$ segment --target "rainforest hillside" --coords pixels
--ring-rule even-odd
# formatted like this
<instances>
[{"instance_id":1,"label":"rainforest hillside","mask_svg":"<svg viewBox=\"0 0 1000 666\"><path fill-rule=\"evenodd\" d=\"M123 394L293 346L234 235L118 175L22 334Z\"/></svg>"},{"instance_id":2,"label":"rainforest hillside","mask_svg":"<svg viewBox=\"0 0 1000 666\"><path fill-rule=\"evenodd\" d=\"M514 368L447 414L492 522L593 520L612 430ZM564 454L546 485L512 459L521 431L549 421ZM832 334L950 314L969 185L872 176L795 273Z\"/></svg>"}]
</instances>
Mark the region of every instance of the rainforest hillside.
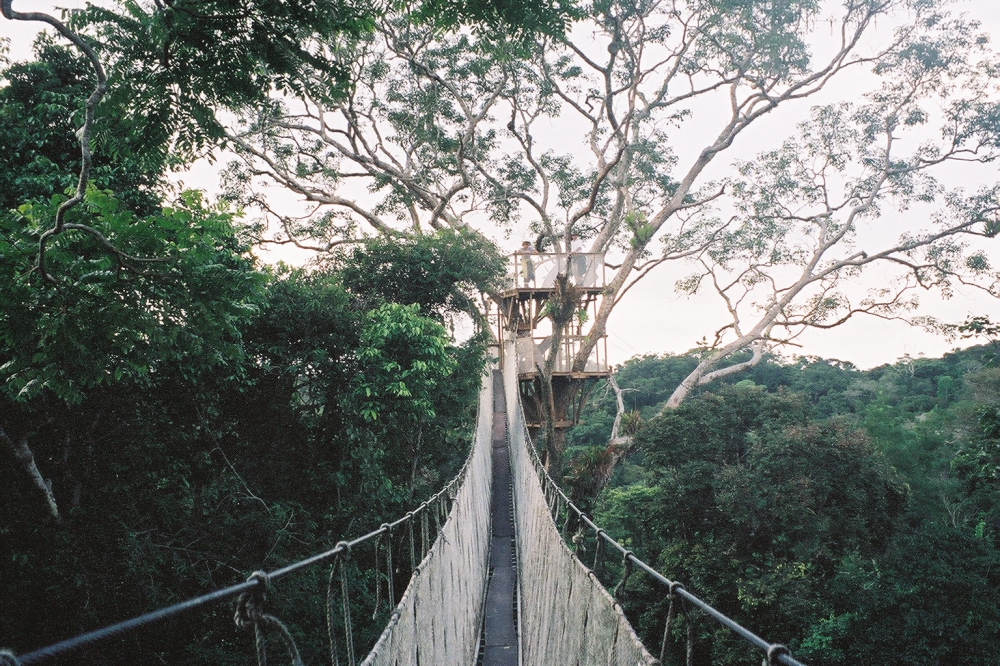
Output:
<instances>
[{"instance_id":1,"label":"rainforest hillside","mask_svg":"<svg viewBox=\"0 0 1000 666\"><path fill-rule=\"evenodd\" d=\"M616 371L633 437L626 453L608 445L607 438L616 410L613 394L598 387L580 426L571 432L573 461L567 482L585 504L603 484L609 461L621 459L592 506L598 521L647 561L765 636L784 641L808 664L1000 664L1000 606L1000 376L995 347L988 345L955 351L939 359L906 357L893 364L862 371L848 363L817 358L771 359L727 384L714 384L667 413L660 410L673 389L697 362L697 355L635 357ZM638 576L624 605L648 644L658 645L667 608L661 591ZM745 663L744 647L707 619L691 617L698 637L695 663Z\"/></svg>"}]
</instances>

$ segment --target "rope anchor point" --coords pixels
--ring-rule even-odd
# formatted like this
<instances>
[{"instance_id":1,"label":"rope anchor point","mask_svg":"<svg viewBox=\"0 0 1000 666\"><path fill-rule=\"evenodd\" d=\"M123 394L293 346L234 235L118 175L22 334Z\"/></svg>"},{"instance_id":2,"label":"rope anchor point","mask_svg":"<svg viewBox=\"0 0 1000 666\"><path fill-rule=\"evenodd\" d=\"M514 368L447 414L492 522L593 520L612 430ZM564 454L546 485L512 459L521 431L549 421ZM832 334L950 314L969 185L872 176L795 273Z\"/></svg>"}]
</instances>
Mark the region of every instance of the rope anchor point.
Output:
<instances>
[{"instance_id":1,"label":"rope anchor point","mask_svg":"<svg viewBox=\"0 0 1000 666\"><path fill-rule=\"evenodd\" d=\"M781 655L792 656L790 651L786 646L779 644L773 644L768 648L766 657L762 662L762 666L777 666L780 662L779 660Z\"/></svg>"}]
</instances>

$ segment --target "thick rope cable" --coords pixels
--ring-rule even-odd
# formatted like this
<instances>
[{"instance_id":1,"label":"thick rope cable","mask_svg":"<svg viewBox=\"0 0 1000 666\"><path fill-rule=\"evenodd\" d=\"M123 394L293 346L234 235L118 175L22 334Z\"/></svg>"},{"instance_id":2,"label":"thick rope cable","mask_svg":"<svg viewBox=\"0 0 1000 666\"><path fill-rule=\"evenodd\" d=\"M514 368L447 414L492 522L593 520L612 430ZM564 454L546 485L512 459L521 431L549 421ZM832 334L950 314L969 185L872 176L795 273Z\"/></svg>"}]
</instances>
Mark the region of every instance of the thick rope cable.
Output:
<instances>
[{"instance_id":1,"label":"thick rope cable","mask_svg":"<svg viewBox=\"0 0 1000 666\"><path fill-rule=\"evenodd\" d=\"M621 596L624 592L626 584L633 570L633 564L632 560L634 557L632 551L626 551L623 556L623 574L621 579L614 589L612 595L616 600L620 600Z\"/></svg>"},{"instance_id":2,"label":"thick rope cable","mask_svg":"<svg viewBox=\"0 0 1000 666\"><path fill-rule=\"evenodd\" d=\"M20 666L20 662L15 654L8 650L0 650L0 666Z\"/></svg>"},{"instance_id":3,"label":"thick rope cable","mask_svg":"<svg viewBox=\"0 0 1000 666\"><path fill-rule=\"evenodd\" d=\"M662 664L665 658L666 648L669 641L671 625L676 617L677 611L677 607L683 604L683 599L678 596L677 592L678 588L683 588L683 585L675 582L669 586L668 598L669 602L667 616L665 624L659 659Z\"/></svg>"},{"instance_id":4,"label":"thick rope cable","mask_svg":"<svg viewBox=\"0 0 1000 666\"><path fill-rule=\"evenodd\" d=\"M297 644L287 627L277 618L264 612L263 608L270 588L270 578L266 572L256 570L247 581L253 581L257 584L250 590L241 594L237 602L234 619L237 626L243 629L254 628L257 657L259 666L267 666L267 654L265 638L265 629L270 628L280 635L286 647L292 666L303 666Z\"/></svg>"}]
</instances>

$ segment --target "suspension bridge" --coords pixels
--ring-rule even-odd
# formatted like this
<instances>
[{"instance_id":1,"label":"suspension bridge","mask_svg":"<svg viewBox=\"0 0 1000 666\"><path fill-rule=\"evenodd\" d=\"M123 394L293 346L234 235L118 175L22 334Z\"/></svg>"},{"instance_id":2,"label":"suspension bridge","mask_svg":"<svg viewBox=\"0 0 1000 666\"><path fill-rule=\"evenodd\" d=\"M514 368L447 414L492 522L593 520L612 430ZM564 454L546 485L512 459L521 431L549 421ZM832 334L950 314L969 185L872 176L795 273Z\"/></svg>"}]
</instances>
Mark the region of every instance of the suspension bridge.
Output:
<instances>
[{"instance_id":1,"label":"suspension bridge","mask_svg":"<svg viewBox=\"0 0 1000 666\"><path fill-rule=\"evenodd\" d=\"M686 644L677 652L688 665L693 664L694 612L724 625L747 642L748 660L762 658L765 665L802 666L785 647L759 637L633 555L580 511L547 475L531 443L519 398L517 364L510 363L483 378L474 446L460 474L432 498L398 520L330 550L272 572L255 572L247 581L24 654L0 650L0 666L49 663L107 639L228 599L236 599L235 624L253 630L258 661L261 666L280 652L295 666L304 664L291 631L265 608L265 594L279 579L314 566L330 567L326 606L330 663L334 666L411 666L425 665L514 666L569 665L648 666L661 663L676 641ZM363 545L374 546L376 611L383 598L395 605L378 640L366 655L359 654L353 631L356 610L350 599L351 553ZM630 575L639 569L670 599L657 658L643 645L627 620L617 599ZM610 593L596 574L602 561L613 557L621 561L621 578ZM583 550L580 537L567 542L563 534L571 521L592 534L591 548ZM408 587L397 595L392 575L408 562L411 573ZM515 359L514 341L508 341L503 357ZM680 616L687 631L678 631Z\"/></svg>"}]
</instances>

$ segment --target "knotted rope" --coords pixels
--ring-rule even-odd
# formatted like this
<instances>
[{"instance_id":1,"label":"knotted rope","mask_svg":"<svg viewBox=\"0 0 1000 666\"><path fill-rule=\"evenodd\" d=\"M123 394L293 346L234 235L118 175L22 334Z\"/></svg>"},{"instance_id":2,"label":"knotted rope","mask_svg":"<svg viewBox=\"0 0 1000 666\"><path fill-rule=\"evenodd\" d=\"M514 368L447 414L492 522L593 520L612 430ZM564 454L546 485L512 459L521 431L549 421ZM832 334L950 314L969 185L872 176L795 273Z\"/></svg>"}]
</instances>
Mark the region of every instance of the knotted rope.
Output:
<instances>
[{"instance_id":1,"label":"knotted rope","mask_svg":"<svg viewBox=\"0 0 1000 666\"><path fill-rule=\"evenodd\" d=\"M375 584L375 602L372 616L372 620L376 619L381 605L382 579L380 571L379 556L380 549L384 547L386 560L385 576L386 580L387 604L390 611L395 604L395 599L393 575L393 551L392 526L388 523L383 523L380 527L380 533L375 543L374 562Z\"/></svg>"},{"instance_id":2,"label":"knotted rope","mask_svg":"<svg viewBox=\"0 0 1000 666\"><path fill-rule=\"evenodd\" d=\"M768 648L766 656L762 662L762 666L779 666L779 655L786 655L791 656L791 652L786 646L779 644L773 644Z\"/></svg>"},{"instance_id":3,"label":"knotted rope","mask_svg":"<svg viewBox=\"0 0 1000 666\"><path fill-rule=\"evenodd\" d=\"M345 649L348 666L355 666L355 661L349 591L348 565L350 557L350 544L343 541L337 544L337 549L342 549L340 553L335 557L328 580L327 597L327 624L331 655L332 666L339 666L334 618L335 582L339 576L340 581L345 640Z\"/></svg>"},{"instance_id":4,"label":"knotted rope","mask_svg":"<svg viewBox=\"0 0 1000 666\"><path fill-rule=\"evenodd\" d=\"M686 622L687 630L686 663L691 666L693 659L693 647L694 635L693 626L688 615L684 600L676 591L685 589L683 585L676 582L670 583L668 595L669 604L659 659L661 663L664 662L667 644L668 644L671 626L676 617L678 606Z\"/></svg>"},{"instance_id":5,"label":"knotted rope","mask_svg":"<svg viewBox=\"0 0 1000 666\"><path fill-rule=\"evenodd\" d=\"M623 575L621 579L614 589L612 596L617 600L620 598L620 594L623 593L626 583L632 572L633 566L632 559L633 553L629 549L624 553L623 560Z\"/></svg>"},{"instance_id":6,"label":"knotted rope","mask_svg":"<svg viewBox=\"0 0 1000 666\"><path fill-rule=\"evenodd\" d=\"M580 554L587 551L584 543L585 536L582 527L576 531L571 540L574 547L574 553L577 558L582 559Z\"/></svg>"},{"instance_id":7,"label":"knotted rope","mask_svg":"<svg viewBox=\"0 0 1000 666\"><path fill-rule=\"evenodd\" d=\"M8 650L0 650L0 666L20 666L20 663L16 655L12 652Z\"/></svg>"},{"instance_id":8,"label":"knotted rope","mask_svg":"<svg viewBox=\"0 0 1000 666\"><path fill-rule=\"evenodd\" d=\"M263 609L270 586L270 580L268 574L262 571L256 571L249 577L247 581L255 581L256 585L251 589L241 594L237 602L234 618L236 625L242 629L254 628L257 658L259 666L266 666L267 659L264 629L270 628L278 632L282 638L288 651L292 666L302 666L302 661L296 644L291 634L285 625L274 616L265 613Z\"/></svg>"}]
</instances>

